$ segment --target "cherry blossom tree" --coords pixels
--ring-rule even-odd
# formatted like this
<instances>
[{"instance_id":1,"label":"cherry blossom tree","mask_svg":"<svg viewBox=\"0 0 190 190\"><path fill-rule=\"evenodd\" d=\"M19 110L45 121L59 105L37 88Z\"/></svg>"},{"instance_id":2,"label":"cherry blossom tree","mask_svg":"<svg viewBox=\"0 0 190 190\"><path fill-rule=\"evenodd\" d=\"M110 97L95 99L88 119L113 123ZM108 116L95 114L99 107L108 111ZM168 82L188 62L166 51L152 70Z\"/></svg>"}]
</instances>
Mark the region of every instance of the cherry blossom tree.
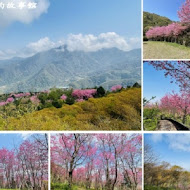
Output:
<instances>
[{"instance_id":1,"label":"cherry blossom tree","mask_svg":"<svg viewBox=\"0 0 190 190\"><path fill-rule=\"evenodd\" d=\"M78 99L79 100L83 100L81 99L87 100L85 99L93 98L93 97L97 92L97 90L95 89L86 89L82 90L78 89L74 89L76 90L73 90L72 95L74 97Z\"/></svg>"},{"instance_id":2,"label":"cherry blossom tree","mask_svg":"<svg viewBox=\"0 0 190 190\"><path fill-rule=\"evenodd\" d=\"M97 190L101 188L107 190L112 190L120 188L127 189L136 190L138 185L141 185L141 148L142 144L141 135L135 134L131 135L123 134L62 134L60 135L53 135L51 138L51 156L52 164L51 164L53 180L52 182L68 184L69 189L73 185L84 187L87 189L95 188Z\"/></svg>"},{"instance_id":3,"label":"cherry blossom tree","mask_svg":"<svg viewBox=\"0 0 190 190\"><path fill-rule=\"evenodd\" d=\"M78 166L82 165L87 158L91 151L92 151L91 142L90 136L87 134L68 134L70 135L64 134L60 134L59 136L55 136L52 140L53 145L52 150L52 157L57 163L62 164L65 169L66 174L65 175L67 180L70 187L71 188L73 180L73 175L74 169Z\"/></svg>"},{"instance_id":4,"label":"cherry blossom tree","mask_svg":"<svg viewBox=\"0 0 190 190\"><path fill-rule=\"evenodd\" d=\"M111 87L111 91L114 92L122 89L122 86L120 85L116 85Z\"/></svg>"},{"instance_id":5,"label":"cherry blossom tree","mask_svg":"<svg viewBox=\"0 0 190 190\"><path fill-rule=\"evenodd\" d=\"M189 24L190 22L190 0L186 0L182 5L179 10L178 13L178 17L179 15L180 20L182 23L186 23Z\"/></svg>"},{"instance_id":6,"label":"cherry blossom tree","mask_svg":"<svg viewBox=\"0 0 190 190\"><path fill-rule=\"evenodd\" d=\"M159 40L163 41L167 39L165 38L171 37L175 38L175 42L177 38L177 37L183 33L188 27L186 26L181 25L183 24L177 23L172 23L167 26L158 26L150 28L146 33L146 37L149 39Z\"/></svg>"},{"instance_id":7,"label":"cherry blossom tree","mask_svg":"<svg viewBox=\"0 0 190 190\"><path fill-rule=\"evenodd\" d=\"M166 95L160 100L160 106L159 104L160 109L161 109L170 113L173 115L177 114L181 116L182 116L182 121L184 125L186 122L187 115L189 115L190 113L190 93L184 92L183 92L180 94L174 93Z\"/></svg>"},{"instance_id":8,"label":"cherry blossom tree","mask_svg":"<svg viewBox=\"0 0 190 190\"><path fill-rule=\"evenodd\" d=\"M48 148L46 140L48 135L38 135L22 142L19 146L14 148L16 149L11 150L5 149L7 148L0 149L0 188L19 189L26 189L43 190L47 189L48 171Z\"/></svg>"}]
</instances>

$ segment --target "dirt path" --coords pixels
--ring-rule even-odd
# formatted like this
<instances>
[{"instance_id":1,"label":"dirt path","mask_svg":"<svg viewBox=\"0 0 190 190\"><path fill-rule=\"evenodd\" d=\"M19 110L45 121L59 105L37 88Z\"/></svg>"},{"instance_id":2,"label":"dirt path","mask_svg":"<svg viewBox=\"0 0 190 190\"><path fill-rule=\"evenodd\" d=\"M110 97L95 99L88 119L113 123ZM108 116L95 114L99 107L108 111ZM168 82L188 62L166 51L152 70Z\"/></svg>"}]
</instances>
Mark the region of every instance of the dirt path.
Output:
<instances>
[{"instance_id":1,"label":"dirt path","mask_svg":"<svg viewBox=\"0 0 190 190\"><path fill-rule=\"evenodd\" d=\"M156 130L161 131L177 131L176 127L175 126L173 123L167 120L160 120L159 122Z\"/></svg>"},{"instance_id":2,"label":"dirt path","mask_svg":"<svg viewBox=\"0 0 190 190\"><path fill-rule=\"evenodd\" d=\"M161 42L153 42L149 41L143 43L143 48L144 52L143 53L144 59L190 59L190 47L186 47L175 43Z\"/></svg>"}]
</instances>

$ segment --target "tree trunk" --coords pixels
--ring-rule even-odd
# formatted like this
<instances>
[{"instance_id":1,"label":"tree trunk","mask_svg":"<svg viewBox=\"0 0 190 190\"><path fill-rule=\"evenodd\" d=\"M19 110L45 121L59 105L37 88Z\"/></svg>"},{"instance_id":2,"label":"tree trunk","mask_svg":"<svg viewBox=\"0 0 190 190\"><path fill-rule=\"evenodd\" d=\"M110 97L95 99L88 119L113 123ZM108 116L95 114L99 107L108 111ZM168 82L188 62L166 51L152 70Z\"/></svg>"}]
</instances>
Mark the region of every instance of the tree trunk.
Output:
<instances>
[{"instance_id":1,"label":"tree trunk","mask_svg":"<svg viewBox=\"0 0 190 190\"><path fill-rule=\"evenodd\" d=\"M69 181L68 179L69 185L69 189L73 188L72 187L72 175L73 171L71 171L73 170L69 171Z\"/></svg>"},{"instance_id":2,"label":"tree trunk","mask_svg":"<svg viewBox=\"0 0 190 190\"><path fill-rule=\"evenodd\" d=\"M186 122L187 110L185 109L183 117L183 121L182 121L184 125Z\"/></svg>"}]
</instances>

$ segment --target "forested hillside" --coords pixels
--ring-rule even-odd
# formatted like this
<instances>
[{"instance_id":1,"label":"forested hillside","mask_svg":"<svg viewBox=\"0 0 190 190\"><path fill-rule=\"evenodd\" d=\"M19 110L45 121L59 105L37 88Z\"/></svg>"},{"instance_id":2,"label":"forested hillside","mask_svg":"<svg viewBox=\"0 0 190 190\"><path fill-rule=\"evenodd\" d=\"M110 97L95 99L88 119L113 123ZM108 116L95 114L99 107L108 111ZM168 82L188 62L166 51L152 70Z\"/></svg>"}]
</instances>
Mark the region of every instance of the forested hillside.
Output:
<instances>
[{"instance_id":1,"label":"forested hillside","mask_svg":"<svg viewBox=\"0 0 190 190\"><path fill-rule=\"evenodd\" d=\"M66 46L59 46L61 47L50 49L50 50L38 53L31 57L23 58L14 58L10 60L0 60L0 93L23 92L27 92L31 91L35 92L40 91L54 87L88 88L94 86L102 86L107 89L109 89L116 84L126 85L124 84L132 85L136 82L141 82L141 53L140 49L137 49L126 52L116 48L112 48L102 49L96 52L76 51L69 51Z\"/></svg>"},{"instance_id":2,"label":"forested hillside","mask_svg":"<svg viewBox=\"0 0 190 190\"><path fill-rule=\"evenodd\" d=\"M118 85L112 87L111 92L105 90L101 87L94 89L81 89L76 90L70 89L66 90L58 89L53 89L49 91L45 91L40 93L26 93L3 95L1 96L0 109L0 130L139 130L141 127L140 121L141 117L141 87L136 83L133 87L123 88L122 86Z\"/></svg>"}]
</instances>

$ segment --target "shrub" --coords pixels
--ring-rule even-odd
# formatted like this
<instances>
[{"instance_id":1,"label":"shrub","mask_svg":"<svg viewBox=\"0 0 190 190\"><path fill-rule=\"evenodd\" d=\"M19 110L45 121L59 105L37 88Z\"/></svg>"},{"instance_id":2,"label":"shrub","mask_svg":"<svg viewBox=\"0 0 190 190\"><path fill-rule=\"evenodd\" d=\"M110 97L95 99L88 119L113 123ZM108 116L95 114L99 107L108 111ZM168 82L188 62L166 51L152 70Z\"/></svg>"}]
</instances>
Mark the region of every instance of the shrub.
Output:
<instances>
[{"instance_id":1,"label":"shrub","mask_svg":"<svg viewBox=\"0 0 190 190\"><path fill-rule=\"evenodd\" d=\"M66 104L71 105L75 103L75 98L71 96L67 97L67 98L65 102Z\"/></svg>"},{"instance_id":2,"label":"shrub","mask_svg":"<svg viewBox=\"0 0 190 190\"><path fill-rule=\"evenodd\" d=\"M189 47L190 45L190 38L186 37L188 38L185 38L185 46Z\"/></svg>"},{"instance_id":3,"label":"shrub","mask_svg":"<svg viewBox=\"0 0 190 190\"><path fill-rule=\"evenodd\" d=\"M52 105L57 108L61 108L63 104L63 101L61 100L56 100L58 101L54 101L53 100Z\"/></svg>"},{"instance_id":4,"label":"shrub","mask_svg":"<svg viewBox=\"0 0 190 190\"><path fill-rule=\"evenodd\" d=\"M104 96L106 92L104 88L101 86L98 88L97 87L97 92L96 96L99 97L103 97Z\"/></svg>"}]
</instances>

